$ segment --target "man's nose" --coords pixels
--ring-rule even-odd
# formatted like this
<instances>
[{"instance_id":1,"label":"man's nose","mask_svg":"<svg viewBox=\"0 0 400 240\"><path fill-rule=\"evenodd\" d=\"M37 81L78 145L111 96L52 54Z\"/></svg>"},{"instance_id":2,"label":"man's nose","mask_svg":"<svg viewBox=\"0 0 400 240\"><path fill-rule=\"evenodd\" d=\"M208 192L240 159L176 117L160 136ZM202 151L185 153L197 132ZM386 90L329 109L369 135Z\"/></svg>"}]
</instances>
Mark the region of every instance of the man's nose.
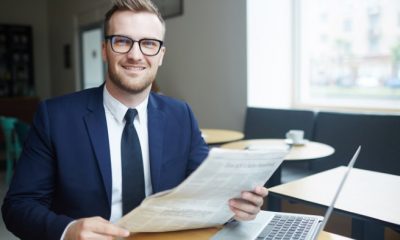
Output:
<instances>
[{"instance_id":1,"label":"man's nose","mask_svg":"<svg viewBox=\"0 0 400 240\"><path fill-rule=\"evenodd\" d=\"M140 49L139 43L138 42L134 42L132 47L128 53L127 54L129 58L135 59L139 59L143 58L143 55Z\"/></svg>"}]
</instances>

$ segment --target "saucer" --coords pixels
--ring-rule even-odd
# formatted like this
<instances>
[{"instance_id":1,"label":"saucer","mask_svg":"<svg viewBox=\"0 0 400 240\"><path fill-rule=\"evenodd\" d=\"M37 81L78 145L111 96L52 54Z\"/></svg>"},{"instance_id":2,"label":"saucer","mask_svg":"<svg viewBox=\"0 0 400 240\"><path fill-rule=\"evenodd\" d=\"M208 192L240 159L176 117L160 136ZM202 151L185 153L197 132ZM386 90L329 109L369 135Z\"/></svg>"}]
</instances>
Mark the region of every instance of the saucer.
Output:
<instances>
[{"instance_id":1,"label":"saucer","mask_svg":"<svg viewBox=\"0 0 400 240\"><path fill-rule=\"evenodd\" d=\"M244 149L251 150L256 151L254 150L263 151L277 151L275 150L281 151L285 151L289 150L289 146L280 144L281 145L274 144L270 145L262 144L251 144L245 147L247 148Z\"/></svg>"},{"instance_id":2,"label":"saucer","mask_svg":"<svg viewBox=\"0 0 400 240\"><path fill-rule=\"evenodd\" d=\"M309 140L305 139L302 140L298 142L295 143L294 144L292 139L285 139L286 144L291 145L298 146L302 146L309 142Z\"/></svg>"}]
</instances>

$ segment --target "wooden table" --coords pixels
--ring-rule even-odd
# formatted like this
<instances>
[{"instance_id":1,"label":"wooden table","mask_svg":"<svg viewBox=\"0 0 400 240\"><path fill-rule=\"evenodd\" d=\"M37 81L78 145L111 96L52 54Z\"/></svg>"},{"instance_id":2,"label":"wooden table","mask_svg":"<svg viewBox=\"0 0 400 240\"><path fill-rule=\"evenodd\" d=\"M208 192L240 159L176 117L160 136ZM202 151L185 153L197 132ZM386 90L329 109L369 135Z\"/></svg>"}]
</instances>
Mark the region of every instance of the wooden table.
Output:
<instances>
[{"instance_id":1,"label":"wooden table","mask_svg":"<svg viewBox=\"0 0 400 240\"><path fill-rule=\"evenodd\" d=\"M311 141L309 141L303 145L292 145L288 154L285 158L285 161L293 161L306 160L320 158L328 156L334 153L334 149L330 146L325 144ZM264 146L266 147L275 146L283 146L287 145L285 139L253 139L249 140L243 140L225 144L221 146L221 148L234 149L245 149L250 148L255 146L261 148Z\"/></svg>"},{"instance_id":2,"label":"wooden table","mask_svg":"<svg viewBox=\"0 0 400 240\"><path fill-rule=\"evenodd\" d=\"M211 238L220 228L208 228L204 229L190 230L173 232L157 233L143 233L135 234L131 237L124 239L135 240L188 240L186 239L195 240L206 240ZM318 240L345 240L349 238L334 234L323 231L318 238Z\"/></svg>"},{"instance_id":3,"label":"wooden table","mask_svg":"<svg viewBox=\"0 0 400 240\"><path fill-rule=\"evenodd\" d=\"M243 139L244 135L244 134L238 131L229 130L221 129L201 129L202 135L207 144L220 144L235 141L242 139Z\"/></svg>"},{"instance_id":4,"label":"wooden table","mask_svg":"<svg viewBox=\"0 0 400 240\"><path fill-rule=\"evenodd\" d=\"M338 211L348 214L357 219L367 220L379 225L385 225L396 229L400 229L400 176L359 169L353 169L348 178L335 206ZM321 206L329 206L340 181L347 167L339 167L298 180L277 186L269 189L271 195L297 200ZM353 236L357 239L365 239L369 237L363 234L365 229L357 230L353 229ZM373 236L372 239L378 236ZM365 228L365 226L358 227Z\"/></svg>"}]
</instances>

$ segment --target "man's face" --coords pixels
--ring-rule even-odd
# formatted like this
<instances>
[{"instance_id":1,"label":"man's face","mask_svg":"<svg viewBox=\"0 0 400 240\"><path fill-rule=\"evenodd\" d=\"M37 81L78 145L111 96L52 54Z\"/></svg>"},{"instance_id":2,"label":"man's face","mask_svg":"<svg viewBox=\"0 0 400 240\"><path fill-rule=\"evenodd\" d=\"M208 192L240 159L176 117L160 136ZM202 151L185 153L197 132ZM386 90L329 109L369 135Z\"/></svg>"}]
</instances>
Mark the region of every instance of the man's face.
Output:
<instances>
[{"instance_id":1,"label":"man's face","mask_svg":"<svg viewBox=\"0 0 400 240\"><path fill-rule=\"evenodd\" d=\"M154 56L148 56L144 55L139 48L138 40L145 39L154 39L163 40L164 28L156 15L146 12L116 11L112 16L109 22L107 35L119 35L126 36L136 41L130 51L126 53L117 53L112 50L110 40L103 43L102 50L103 59L107 62L108 66L107 81L114 89L129 93L140 93L149 88L155 78L159 66L161 66L166 47L162 47L159 53Z\"/></svg>"}]
</instances>

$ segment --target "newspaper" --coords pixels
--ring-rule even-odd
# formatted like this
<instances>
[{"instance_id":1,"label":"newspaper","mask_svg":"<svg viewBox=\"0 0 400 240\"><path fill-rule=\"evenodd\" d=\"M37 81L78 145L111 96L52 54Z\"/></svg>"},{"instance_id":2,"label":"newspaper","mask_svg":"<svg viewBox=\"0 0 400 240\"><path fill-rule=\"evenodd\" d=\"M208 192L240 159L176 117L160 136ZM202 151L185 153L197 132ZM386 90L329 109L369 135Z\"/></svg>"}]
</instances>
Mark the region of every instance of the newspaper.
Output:
<instances>
[{"instance_id":1,"label":"newspaper","mask_svg":"<svg viewBox=\"0 0 400 240\"><path fill-rule=\"evenodd\" d=\"M234 216L228 205L229 199L240 197L241 191L252 191L256 186L263 185L267 181L282 162L288 150L280 149L273 149L252 151L246 150L233 150L212 148L208 157L187 179L178 186L170 190L162 192L148 197L136 208L121 218L116 224L127 229L131 232L160 232L202 228L217 226L224 224Z\"/></svg>"}]
</instances>

